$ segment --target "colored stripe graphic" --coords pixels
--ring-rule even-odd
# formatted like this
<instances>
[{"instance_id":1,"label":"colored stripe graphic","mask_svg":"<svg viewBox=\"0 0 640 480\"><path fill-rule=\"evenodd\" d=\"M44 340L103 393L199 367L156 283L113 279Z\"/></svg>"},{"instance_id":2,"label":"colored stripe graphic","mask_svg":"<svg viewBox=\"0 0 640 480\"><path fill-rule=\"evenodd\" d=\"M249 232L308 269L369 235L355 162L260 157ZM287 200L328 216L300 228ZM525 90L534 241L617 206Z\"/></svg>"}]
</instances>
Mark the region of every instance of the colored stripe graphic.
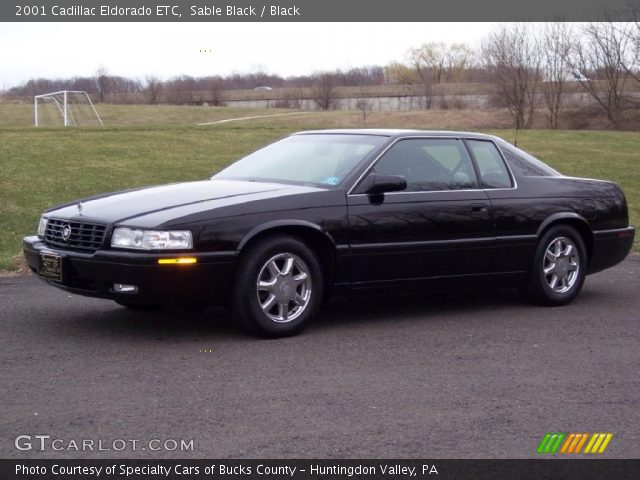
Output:
<instances>
[{"instance_id":1,"label":"colored stripe graphic","mask_svg":"<svg viewBox=\"0 0 640 480\"><path fill-rule=\"evenodd\" d=\"M581 436L582 437L577 446L576 445L575 453L580 453L580 452L588 437L589 436L588 433L582 433Z\"/></svg>"},{"instance_id":2,"label":"colored stripe graphic","mask_svg":"<svg viewBox=\"0 0 640 480\"><path fill-rule=\"evenodd\" d=\"M550 438L551 434L547 433L543 438L539 445L537 449L537 453L544 453L545 449L547 443Z\"/></svg>"},{"instance_id":3,"label":"colored stripe graphic","mask_svg":"<svg viewBox=\"0 0 640 480\"><path fill-rule=\"evenodd\" d=\"M613 435L612 433L594 433L591 438L585 449L584 453L591 454L599 453L603 453L607 447Z\"/></svg>"},{"instance_id":4,"label":"colored stripe graphic","mask_svg":"<svg viewBox=\"0 0 640 480\"><path fill-rule=\"evenodd\" d=\"M559 453L568 453L566 454L580 453L581 450L589 435L590 434L584 433L572 433L568 435L568 436Z\"/></svg>"},{"instance_id":5,"label":"colored stripe graphic","mask_svg":"<svg viewBox=\"0 0 640 480\"><path fill-rule=\"evenodd\" d=\"M547 453L551 454L556 453L561 443L565 436L564 433L551 432L553 433L547 433L540 443L537 450L538 453Z\"/></svg>"},{"instance_id":6,"label":"colored stripe graphic","mask_svg":"<svg viewBox=\"0 0 640 480\"><path fill-rule=\"evenodd\" d=\"M613 433L573 433L549 432L544 436L537 449L537 453L542 454L553 454L557 453L568 454L577 454L581 453L590 454L599 454L604 453L613 436ZM582 449L586 442L586 447L583 452Z\"/></svg>"},{"instance_id":7,"label":"colored stripe graphic","mask_svg":"<svg viewBox=\"0 0 640 480\"><path fill-rule=\"evenodd\" d=\"M568 453L573 450L573 447L574 449L576 442L577 444L576 434L572 433L570 434L569 434L565 442L562 447L560 453Z\"/></svg>"}]
</instances>

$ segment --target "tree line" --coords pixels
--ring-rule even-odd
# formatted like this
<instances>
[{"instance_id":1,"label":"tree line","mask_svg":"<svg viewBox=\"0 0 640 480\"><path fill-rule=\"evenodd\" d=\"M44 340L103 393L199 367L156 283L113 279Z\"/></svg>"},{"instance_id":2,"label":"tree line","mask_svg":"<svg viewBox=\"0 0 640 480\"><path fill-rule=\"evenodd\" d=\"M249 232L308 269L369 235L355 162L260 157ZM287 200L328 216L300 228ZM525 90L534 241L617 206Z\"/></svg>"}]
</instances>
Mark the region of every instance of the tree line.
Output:
<instances>
[{"instance_id":1,"label":"tree line","mask_svg":"<svg viewBox=\"0 0 640 480\"><path fill-rule=\"evenodd\" d=\"M523 23L499 25L474 47L464 44L427 43L407 51L404 61L382 66L369 66L289 77L260 72L194 77L182 75L164 81L151 75L142 80L110 75L105 68L100 68L94 76L65 79L33 79L4 93L7 97L26 97L58 90L85 90L98 102L144 101L153 104L163 101L174 104L194 103L197 92L207 92L212 105L224 105L224 91L263 87L288 89L282 106L296 107L300 105L300 93L303 88L312 89L314 100L319 109L330 110L337 105L336 88L342 86L412 85L421 90L424 108L431 108L434 85L448 83L484 83L493 85L493 104L508 109L517 128L529 128L537 111L543 111L550 128L556 128L565 102L569 82L579 85L581 92L593 102L614 128L625 128L632 121L638 122L640 104L640 8L631 7L634 21L621 23L611 20L585 24L554 22L541 25ZM367 110L367 103L363 100L363 109Z\"/></svg>"}]
</instances>

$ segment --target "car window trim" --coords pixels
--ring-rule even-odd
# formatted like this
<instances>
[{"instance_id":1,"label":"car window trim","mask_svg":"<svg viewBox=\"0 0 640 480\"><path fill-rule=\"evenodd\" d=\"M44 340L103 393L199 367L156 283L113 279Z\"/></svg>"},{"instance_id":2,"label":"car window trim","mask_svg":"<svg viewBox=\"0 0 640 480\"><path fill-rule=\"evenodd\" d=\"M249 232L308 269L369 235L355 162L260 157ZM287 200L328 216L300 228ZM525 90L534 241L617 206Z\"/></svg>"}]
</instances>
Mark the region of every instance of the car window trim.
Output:
<instances>
[{"instance_id":1,"label":"car window trim","mask_svg":"<svg viewBox=\"0 0 640 480\"><path fill-rule=\"evenodd\" d=\"M492 143L497 150L507 170L512 182L512 186L507 188L506 187L496 188L482 188L477 172L476 172L478 188L472 189L446 190L403 191L393 192L386 192L385 195L403 195L450 192L489 191L514 190L518 188L517 180L497 143L492 139L479 138L456 136L436 135L415 136L411 135L398 137L388 144L372 161L347 191L347 196L356 196L371 195L367 193L353 193L361 184L377 163L394 145L400 141L408 139L450 139L463 141L468 150L465 140L473 140L486 141ZM471 157L474 168L477 168L475 161L475 157Z\"/></svg>"},{"instance_id":2,"label":"car window trim","mask_svg":"<svg viewBox=\"0 0 640 480\"><path fill-rule=\"evenodd\" d=\"M514 188L515 182L515 178L502 152L498 147L496 143L489 139L465 138L463 141L472 159L478 180L478 184L482 187L482 178L479 166L474 152L468 142L471 141L488 142L492 144L498 153L501 161L507 172L511 186L509 187L487 187L482 189L487 190L502 190Z\"/></svg>"}]
</instances>

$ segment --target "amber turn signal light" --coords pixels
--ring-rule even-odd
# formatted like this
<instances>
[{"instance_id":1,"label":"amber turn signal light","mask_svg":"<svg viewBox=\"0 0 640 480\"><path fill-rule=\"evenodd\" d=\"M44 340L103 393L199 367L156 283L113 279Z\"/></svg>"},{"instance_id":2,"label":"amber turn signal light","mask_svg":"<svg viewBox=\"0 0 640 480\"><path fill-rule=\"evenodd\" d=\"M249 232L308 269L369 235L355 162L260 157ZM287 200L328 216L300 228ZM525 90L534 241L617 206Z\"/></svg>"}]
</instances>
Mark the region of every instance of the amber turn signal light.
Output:
<instances>
[{"instance_id":1,"label":"amber turn signal light","mask_svg":"<svg viewBox=\"0 0 640 480\"><path fill-rule=\"evenodd\" d=\"M162 265L171 264L193 264L197 263L197 259L193 257L182 257L178 258L162 258L158 259L158 264Z\"/></svg>"}]
</instances>

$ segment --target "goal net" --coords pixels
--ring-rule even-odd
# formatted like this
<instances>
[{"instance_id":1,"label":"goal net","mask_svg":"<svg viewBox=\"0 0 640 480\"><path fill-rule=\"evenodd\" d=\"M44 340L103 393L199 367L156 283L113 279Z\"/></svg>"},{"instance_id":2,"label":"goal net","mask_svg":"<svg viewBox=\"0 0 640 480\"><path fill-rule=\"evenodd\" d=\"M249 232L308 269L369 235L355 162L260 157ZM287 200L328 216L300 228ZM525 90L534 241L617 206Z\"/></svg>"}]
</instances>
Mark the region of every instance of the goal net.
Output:
<instances>
[{"instance_id":1,"label":"goal net","mask_svg":"<svg viewBox=\"0 0 640 480\"><path fill-rule=\"evenodd\" d=\"M90 126L94 125L99 126L103 125L102 121L89 96L86 91L61 91L50 93L34 96L34 118L35 126Z\"/></svg>"}]
</instances>

